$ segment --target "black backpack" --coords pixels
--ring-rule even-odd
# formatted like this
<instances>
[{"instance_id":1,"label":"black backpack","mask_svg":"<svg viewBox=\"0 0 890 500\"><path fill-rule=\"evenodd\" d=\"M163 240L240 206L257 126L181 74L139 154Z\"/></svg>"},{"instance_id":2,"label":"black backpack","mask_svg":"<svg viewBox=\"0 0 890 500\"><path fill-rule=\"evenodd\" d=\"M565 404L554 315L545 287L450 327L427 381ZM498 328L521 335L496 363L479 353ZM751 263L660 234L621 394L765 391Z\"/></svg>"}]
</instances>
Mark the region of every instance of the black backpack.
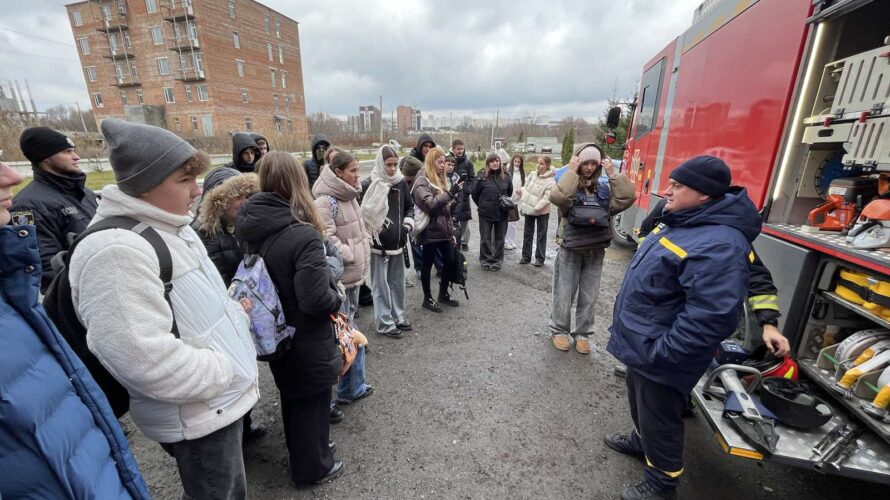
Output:
<instances>
[{"instance_id":1,"label":"black backpack","mask_svg":"<svg viewBox=\"0 0 890 500\"><path fill-rule=\"evenodd\" d=\"M129 408L129 393L101 364L87 347L86 330L77 317L72 300L72 292L69 277L69 267L70 259L79 243L87 236L96 232L109 229L125 229L137 233L150 243L158 257L160 270L159 276L164 285L164 298L173 311L170 296L172 289L172 259L169 249L159 234L150 226L128 217L118 216L104 219L88 227L83 233L79 234L67 252L61 252L53 258L53 267L59 267L58 272L52 281L43 300L44 309L73 350L77 354L106 396L117 418L127 413ZM172 331L175 337L180 338L174 317Z\"/></svg>"},{"instance_id":2,"label":"black backpack","mask_svg":"<svg viewBox=\"0 0 890 500\"><path fill-rule=\"evenodd\" d=\"M444 271L446 279L452 284L452 289L455 284L464 292L466 298L469 299L466 285L468 273L468 266L465 257L462 252L452 245L450 246L452 253L451 265L445 267Z\"/></svg>"}]
</instances>

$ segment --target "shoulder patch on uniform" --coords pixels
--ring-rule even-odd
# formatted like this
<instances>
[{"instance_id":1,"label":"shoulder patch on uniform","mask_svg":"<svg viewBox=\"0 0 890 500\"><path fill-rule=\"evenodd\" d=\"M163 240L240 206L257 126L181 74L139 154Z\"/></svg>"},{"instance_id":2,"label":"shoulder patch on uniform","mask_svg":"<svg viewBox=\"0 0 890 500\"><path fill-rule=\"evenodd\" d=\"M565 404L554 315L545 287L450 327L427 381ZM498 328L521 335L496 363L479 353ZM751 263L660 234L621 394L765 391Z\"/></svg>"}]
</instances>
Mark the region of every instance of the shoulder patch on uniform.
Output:
<instances>
[{"instance_id":1,"label":"shoulder patch on uniform","mask_svg":"<svg viewBox=\"0 0 890 500\"><path fill-rule=\"evenodd\" d=\"M36 221L33 213L29 210L22 210L20 211L14 211L10 213L13 224L18 225L35 225Z\"/></svg>"},{"instance_id":2,"label":"shoulder patch on uniform","mask_svg":"<svg viewBox=\"0 0 890 500\"><path fill-rule=\"evenodd\" d=\"M659 243L667 249L676 255L681 259L685 259L688 255L686 251L671 241L666 237L662 236L659 240Z\"/></svg>"}]
</instances>

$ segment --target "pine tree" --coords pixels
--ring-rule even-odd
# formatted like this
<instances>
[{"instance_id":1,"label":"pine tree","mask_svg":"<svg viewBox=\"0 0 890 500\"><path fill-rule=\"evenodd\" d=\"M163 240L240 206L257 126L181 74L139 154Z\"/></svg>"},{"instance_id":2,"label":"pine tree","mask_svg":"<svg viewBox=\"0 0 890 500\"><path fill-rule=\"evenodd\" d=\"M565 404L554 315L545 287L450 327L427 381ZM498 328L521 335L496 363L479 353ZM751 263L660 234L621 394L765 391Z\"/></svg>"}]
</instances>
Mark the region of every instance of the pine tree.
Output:
<instances>
[{"instance_id":1,"label":"pine tree","mask_svg":"<svg viewBox=\"0 0 890 500\"><path fill-rule=\"evenodd\" d=\"M567 165L571 158L574 148L574 126L568 130L563 139L562 144L561 157L563 165Z\"/></svg>"}]
</instances>

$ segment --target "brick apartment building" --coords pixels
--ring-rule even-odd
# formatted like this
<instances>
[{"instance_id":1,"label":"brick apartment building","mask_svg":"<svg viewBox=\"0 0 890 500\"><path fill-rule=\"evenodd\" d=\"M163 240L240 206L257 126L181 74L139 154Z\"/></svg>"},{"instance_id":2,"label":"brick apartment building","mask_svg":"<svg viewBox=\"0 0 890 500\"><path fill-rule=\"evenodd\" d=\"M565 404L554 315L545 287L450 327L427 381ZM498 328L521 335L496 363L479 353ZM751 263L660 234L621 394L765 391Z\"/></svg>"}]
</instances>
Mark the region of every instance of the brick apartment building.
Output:
<instances>
[{"instance_id":1,"label":"brick apartment building","mask_svg":"<svg viewBox=\"0 0 890 500\"><path fill-rule=\"evenodd\" d=\"M396 118L397 130L401 133L406 133L410 131L421 131L421 112L419 109L415 109L409 106L399 105L396 109Z\"/></svg>"},{"instance_id":2,"label":"brick apartment building","mask_svg":"<svg viewBox=\"0 0 890 500\"><path fill-rule=\"evenodd\" d=\"M274 145L305 141L308 137L298 26L297 22L253 0L89 0L66 5L95 117L99 120L114 117L165 127L184 137L225 136L234 131L253 130L266 135Z\"/></svg>"}]
</instances>

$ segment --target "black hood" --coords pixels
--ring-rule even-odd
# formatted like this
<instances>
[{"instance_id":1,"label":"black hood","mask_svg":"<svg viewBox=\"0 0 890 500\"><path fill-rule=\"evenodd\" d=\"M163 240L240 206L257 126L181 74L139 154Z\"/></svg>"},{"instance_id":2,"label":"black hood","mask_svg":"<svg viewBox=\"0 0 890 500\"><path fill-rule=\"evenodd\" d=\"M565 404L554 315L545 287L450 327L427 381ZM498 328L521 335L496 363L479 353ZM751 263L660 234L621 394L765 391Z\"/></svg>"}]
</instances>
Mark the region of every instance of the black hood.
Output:
<instances>
[{"instance_id":1,"label":"black hood","mask_svg":"<svg viewBox=\"0 0 890 500\"><path fill-rule=\"evenodd\" d=\"M310 151L313 157L319 165L323 163L323 159L315 156L315 152L318 145L323 143L330 147L331 143L329 139L326 135L322 134L315 134L311 140L310 147Z\"/></svg>"},{"instance_id":2,"label":"black hood","mask_svg":"<svg viewBox=\"0 0 890 500\"><path fill-rule=\"evenodd\" d=\"M216 169L215 169L205 176L202 186L202 195L206 197L213 189L221 184L229 178L236 176L240 174L237 170L227 167L221 167Z\"/></svg>"},{"instance_id":3,"label":"black hood","mask_svg":"<svg viewBox=\"0 0 890 500\"><path fill-rule=\"evenodd\" d=\"M704 205L674 213L665 213L659 220L670 226L679 226L726 225L734 228L743 233L750 243L760 234L762 222L756 208L743 187L733 186L724 197L712 201Z\"/></svg>"},{"instance_id":4,"label":"black hood","mask_svg":"<svg viewBox=\"0 0 890 500\"><path fill-rule=\"evenodd\" d=\"M232 161L235 168L242 172L254 170L253 164L247 165L241 159L241 152L245 149L252 147L259 151L259 149L255 141L249 133L240 132L234 134L232 138ZM250 167L246 171L244 167Z\"/></svg>"},{"instance_id":5,"label":"black hood","mask_svg":"<svg viewBox=\"0 0 890 500\"><path fill-rule=\"evenodd\" d=\"M413 150L414 152L414 156L422 161L426 160L425 159L425 155L422 154L421 147L423 144L429 142L435 147L436 143L430 135L426 133L422 133L419 137Z\"/></svg>"},{"instance_id":6,"label":"black hood","mask_svg":"<svg viewBox=\"0 0 890 500\"><path fill-rule=\"evenodd\" d=\"M269 236L278 232L292 223L293 219L288 200L276 193L260 192L250 197L240 208L236 217L235 230L236 238L256 246L261 243Z\"/></svg>"},{"instance_id":7,"label":"black hood","mask_svg":"<svg viewBox=\"0 0 890 500\"><path fill-rule=\"evenodd\" d=\"M268 140L262 135L258 133L254 132L250 132L249 134L254 141L258 144L259 140L265 141L268 145Z\"/></svg>"}]
</instances>

